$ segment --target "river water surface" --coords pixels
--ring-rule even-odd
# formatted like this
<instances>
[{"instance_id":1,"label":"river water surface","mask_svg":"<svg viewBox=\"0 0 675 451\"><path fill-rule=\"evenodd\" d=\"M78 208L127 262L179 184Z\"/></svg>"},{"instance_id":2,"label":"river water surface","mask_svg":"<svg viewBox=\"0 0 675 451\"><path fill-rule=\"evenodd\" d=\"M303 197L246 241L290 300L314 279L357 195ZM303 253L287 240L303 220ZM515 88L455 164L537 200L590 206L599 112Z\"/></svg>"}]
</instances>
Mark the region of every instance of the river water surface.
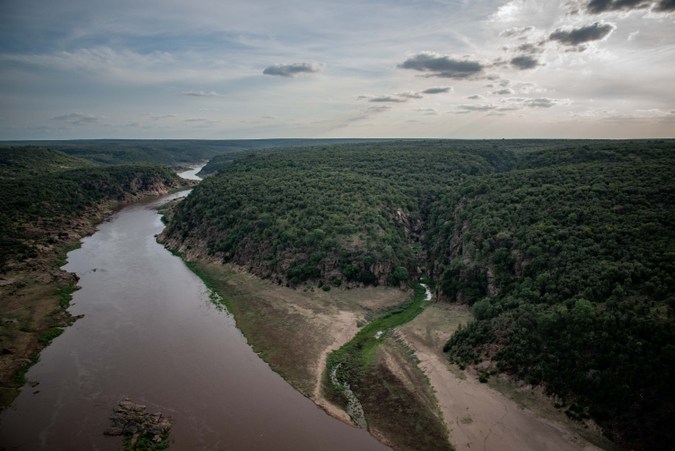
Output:
<instances>
[{"instance_id":1,"label":"river water surface","mask_svg":"<svg viewBox=\"0 0 675 451\"><path fill-rule=\"evenodd\" d=\"M0 414L0 449L90 450L116 450L121 448L121 438L103 436L113 408L124 397L148 406L150 412L160 411L172 418L171 449L292 450L365 450L386 448L364 431L350 427L329 416L293 389L253 352L229 315L210 302L208 289L184 264L154 240L164 227L155 208L171 199L184 196L184 192L164 197L157 201L129 206L101 225L95 234L84 239L80 249L70 252L65 270L77 273L81 289L75 293L69 311L74 315L84 315L42 352L40 360L27 374L27 380L38 385L26 385L13 404Z\"/></svg>"}]
</instances>

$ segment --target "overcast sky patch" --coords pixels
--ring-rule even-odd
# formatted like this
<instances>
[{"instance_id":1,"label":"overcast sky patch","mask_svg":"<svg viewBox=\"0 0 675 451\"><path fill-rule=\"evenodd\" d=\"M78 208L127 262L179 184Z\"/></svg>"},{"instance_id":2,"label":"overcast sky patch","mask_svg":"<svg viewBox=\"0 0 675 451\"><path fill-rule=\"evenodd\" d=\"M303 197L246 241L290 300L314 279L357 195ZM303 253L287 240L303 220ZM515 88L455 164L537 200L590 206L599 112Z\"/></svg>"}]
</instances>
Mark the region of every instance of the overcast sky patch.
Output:
<instances>
[{"instance_id":1,"label":"overcast sky patch","mask_svg":"<svg viewBox=\"0 0 675 451\"><path fill-rule=\"evenodd\" d=\"M104 117L92 115L79 113L69 113L51 118L55 120L66 122L73 125L89 125L97 122Z\"/></svg>"},{"instance_id":2,"label":"overcast sky patch","mask_svg":"<svg viewBox=\"0 0 675 451\"><path fill-rule=\"evenodd\" d=\"M214 91L204 92L206 91L186 91L182 93L182 95L194 97L218 97L221 95L220 94Z\"/></svg>"}]
</instances>

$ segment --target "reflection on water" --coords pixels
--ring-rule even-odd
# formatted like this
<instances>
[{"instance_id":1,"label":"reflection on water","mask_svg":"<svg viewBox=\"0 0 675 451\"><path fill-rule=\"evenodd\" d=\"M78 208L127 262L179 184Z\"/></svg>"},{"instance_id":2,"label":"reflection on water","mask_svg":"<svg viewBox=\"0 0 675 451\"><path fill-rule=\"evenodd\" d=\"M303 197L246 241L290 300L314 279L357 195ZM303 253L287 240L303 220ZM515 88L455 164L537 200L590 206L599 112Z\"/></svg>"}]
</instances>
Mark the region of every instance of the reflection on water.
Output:
<instances>
[{"instance_id":1,"label":"reflection on water","mask_svg":"<svg viewBox=\"0 0 675 451\"><path fill-rule=\"evenodd\" d=\"M13 404L0 415L0 449L93 449L120 449L120 438L103 437L112 408L125 396L148 406L148 411L160 411L172 417L174 425L171 436L173 449L303 450L386 449L364 431L350 427L328 416L287 384L253 353L230 316L213 305L202 282L153 238L164 228L154 207L186 193L177 193L154 202L133 205L120 211L108 222L102 224L94 235L83 240L82 247L68 254L66 270L78 273L81 288L74 296L70 311L74 315L85 315L43 351L39 362L27 373L27 379L39 383L34 387L26 386Z\"/></svg>"}]
</instances>

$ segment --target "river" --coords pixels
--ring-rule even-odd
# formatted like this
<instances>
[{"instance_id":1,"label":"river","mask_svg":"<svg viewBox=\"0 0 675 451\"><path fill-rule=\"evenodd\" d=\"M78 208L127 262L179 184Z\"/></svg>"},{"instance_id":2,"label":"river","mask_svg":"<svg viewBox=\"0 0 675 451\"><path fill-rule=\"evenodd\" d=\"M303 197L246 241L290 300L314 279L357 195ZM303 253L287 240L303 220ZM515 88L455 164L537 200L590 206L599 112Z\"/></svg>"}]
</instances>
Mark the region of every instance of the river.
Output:
<instances>
[{"instance_id":1,"label":"river","mask_svg":"<svg viewBox=\"0 0 675 451\"><path fill-rule=\"evenodd\" d=\"M0 449L89 450L121 450L121 438L104 436L113 407L125 397L172 417L171 449L293 450L373 450L386 448L365 431L351 427L329 416L292 388L252 351L229 314L211 302L207 288L183 263L154 240L164 227L155 208L172 199L185 196L184 192L127 207L99 226L96 233L82 240L82 247L69 253L65 270L77 273L81 289L74 293L69 313L85 316L78 320L41 353L40 361L27 372L28 383L11 406L0 414ZM198 168L181 175L194 178Z\"/></svg>"}]
</instances>

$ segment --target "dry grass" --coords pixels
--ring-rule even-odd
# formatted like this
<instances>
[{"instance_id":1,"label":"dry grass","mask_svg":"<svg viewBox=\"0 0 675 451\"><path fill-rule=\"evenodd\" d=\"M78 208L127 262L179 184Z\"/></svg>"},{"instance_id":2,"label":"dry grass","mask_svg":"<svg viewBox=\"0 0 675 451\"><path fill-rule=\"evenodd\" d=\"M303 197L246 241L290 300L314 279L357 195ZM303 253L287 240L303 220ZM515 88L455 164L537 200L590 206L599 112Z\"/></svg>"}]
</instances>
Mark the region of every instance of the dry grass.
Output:
<instances>
[{"instance_id":1,"label":"dry grass","mask_svg":"<svg viewBox=\"0 0 675 451\"><path fill-rule=\"evenodd\" d=\"M75 281L66 272L54 270L46 272L34 272L24 271L4 274L0 286L0 407L8 406L16 396L24 382L23 374L35 360L40 350L46 346L50 338L58 334L60 328L68 325L73 320L60 306L61 297L58 293L59 289L69 287Z\"/></svg>"},{"instance_id":2,"label":"dry grass","mask_svg":"<svg viewBox=\"0 0 675 451\"><path fill-rule=\"evenodd\" d=\"M215 263L200 262L196 264L213 283L235 317L238 326L256 352L292 385L305 395L313 399L327 410L331 410L331 405L325 401L317 388L321 377L327 353L340 347L354 336L366 315L374 311L385 310L403 303L407 296L406 292L392 288L334 289L328 292L310 287L292 289L263 280L229 265L225 266Z\"/></svg>"}]
</instances>

